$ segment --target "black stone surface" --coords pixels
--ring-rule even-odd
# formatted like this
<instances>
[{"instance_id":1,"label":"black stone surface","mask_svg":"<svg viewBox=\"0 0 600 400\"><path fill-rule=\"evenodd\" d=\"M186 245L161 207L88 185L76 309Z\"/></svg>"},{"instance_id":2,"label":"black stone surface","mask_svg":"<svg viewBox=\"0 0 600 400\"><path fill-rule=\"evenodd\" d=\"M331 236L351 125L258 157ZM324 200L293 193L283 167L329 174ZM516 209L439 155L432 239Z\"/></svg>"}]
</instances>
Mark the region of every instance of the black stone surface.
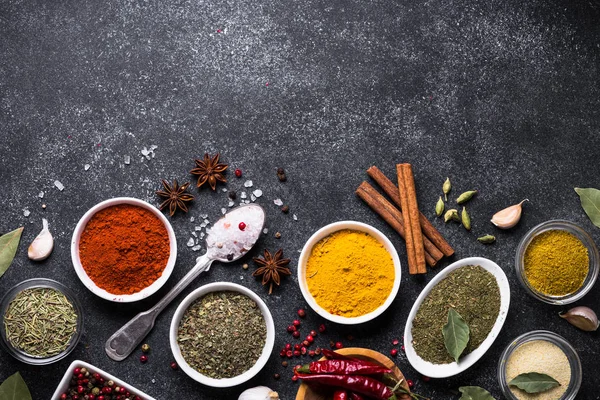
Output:
<instances>
[{"instance_id":1,"label":"black stone surface","mask_svg":"<svg viewBox=\"0 0 600 400\"><path fill-rule=\"evenodd\" d=\"M169 306L145 341L153 347L147 365L139 363L140 350L120 364L109 359L102 349L107 338L135 314L153 305L193 264L198 254L185 245L202 213L214 222L228 202L223 187L240 192L247 178L265 194L256 201L268 210L268 230L251 255L283 247L295 273L300 248L313 232L329 222L351 219L371 224L393 239L404 267L401 289L392 307L374 322L356 327L330 324L316 342L324 347L332 340L389 353L393 338L400 338L412 303L437 270L420 279L407 275L405 248L398 236L353 194L369 166L376 165L392 176L396 162L413 163L421 208L457 250L454 259L480 255L496 261L511 279L511 311L500 336L480 362L454 378L423 382L401 353L395 361L421 394L437 399L456 399L459 385L480 385L502 399L496 376L499 355L515 336L534 329L548 329L566 337L578 350L584 368L580 399L598 399L599 335L579 331L556 316L563 307L547 306L527 295L517 282L513 259L518 240L534 225L557 217L578 223L598 241L600 234L582 212L574 187L600 187L600 77L600 6L594 1L531 0L335 1L244 0L204 1L1 1L0 5L0 233L26 226L15 262L0 280L0 293L26 278L53 277L73 288L85 308L85 332L79 347L66 359L48 367L27 366L0 350L0 380L20 370L35 399L49 399L70 362L79 358L101 367L158 399L235 399L243 389L260 384L274 388L286 399L294 399L298 384L291 381L292 368L282 366L278 351L290 339L285 328L305 304L293 275L270 295L239 261L230 266L216 265L180 297L205 283L224 280L240 283L259 293L273 311L277 333L275 348L267 367L247 384L229 389L212 389L196 383L180 371L171 371L168 327L178 301ZM216 192L192 189L197 198L189 214L170 218L178 240L178 263L166 287L146 301L118 306L95 296L78 280L70 261L70 239L78 219L93 205L112 196L131 196L158 204L155 194L162 178L188 181L194 159L207 152L221 152L224 161L245 173L241 180L228 173L229 182ZM454 181L452 199L463 190L477 188L481 194L469 204L473 225L472 233L433 218L433 209L447 175ZM40 230L42 216L48 219L57 244L50 259L35 264L26 257L27 247ZM528 197L522 221L511 231L498 231L488 222L493 212ZM325 321L310 310L303 326L303 334ZM597 287L578 303L600 310ZM474 238L490 232L499 238L494 246L482 246ZM285 167L289 182L279 183L275 173L276 167ZM286 216L272 202L281 197L291 210ZM155 157L147 160L140 151L156 144ZM56 179L66 186L62 192L53 185Z\"/></svg>"}]
</instances>

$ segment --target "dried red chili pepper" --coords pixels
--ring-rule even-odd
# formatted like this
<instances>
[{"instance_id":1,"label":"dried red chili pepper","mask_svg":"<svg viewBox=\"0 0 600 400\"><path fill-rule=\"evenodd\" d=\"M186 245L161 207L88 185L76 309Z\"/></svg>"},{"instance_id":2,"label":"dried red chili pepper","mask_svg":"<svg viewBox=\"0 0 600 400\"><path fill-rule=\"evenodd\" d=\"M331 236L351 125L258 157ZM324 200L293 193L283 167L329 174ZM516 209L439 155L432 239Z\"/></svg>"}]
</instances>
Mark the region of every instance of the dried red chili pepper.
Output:
<instances>
[{"instance_id":1,"label":"dried red chili pepper","mask_svg":"<svg viewBox=\"0 0 600 400\"><path fill-rule=\"evenodd\" d=\"M377 399L382 400L395 400L397 399L392 390L383 383L375 379L366 376L354 375L336 375L314 374L307 374L295 373L299 378L308 383L312 382L345 389Z\"/></svg>"},{"instance_id":2,"label":"dried red chili pepper","mask_svg":"<svg viewBox=\"0 0 600 400\"><path fill-rule=\"evenodd\" d=\"M334 359L329 360L315 361L304 365L296 370L300 373L325 374L348 375L379 375L391 373L391 370L379 365L366 364L361 361Z\"/></svg>"},{"instance_id":3,"label":"dried red chili pepper","mask_svg":"<svg viewBox=\"0 0 600 400\"><path fill-rule=\"evenodd\" d=\"M322 354L328 359L355 361L360 362L366 365L378 366L380 365L370 361L369 361L353 357L350 357L336 352L328 349L322 349Z\"/></svg>"},{"instance_id":4,"label":"dried red chili pepper","mask_svg":"<svg viewBox=\"0 0 600 400\"><path fill-rule=\"evenodd\" d=\"M349 396L347 391L343 390L336 390L334 393L333 400L349 400Z\"/></svg>"},{"instance_id":5,"label":"dried red chili pepper","mask_svg":"<svg viewBox=\"0 0 600 400\"><path fill-rule=\"evenodd\" d=\"M352 392L350 392L349 397L350 400L364 400L366 399L362 396L356 393Z\"/></svg>"}]
</instances>

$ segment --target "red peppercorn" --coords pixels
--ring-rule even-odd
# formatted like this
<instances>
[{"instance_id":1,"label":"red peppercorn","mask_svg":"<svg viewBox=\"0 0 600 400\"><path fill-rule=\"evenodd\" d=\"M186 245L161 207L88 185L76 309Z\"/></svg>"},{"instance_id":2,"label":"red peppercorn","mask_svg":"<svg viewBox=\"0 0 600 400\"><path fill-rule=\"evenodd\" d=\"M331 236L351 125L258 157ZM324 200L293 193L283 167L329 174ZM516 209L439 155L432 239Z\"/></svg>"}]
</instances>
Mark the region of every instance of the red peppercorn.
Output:
<instances>
[{"instance_id":1,"label":"red peppercorn","mask_svg":"<svg viewBox=\"0 0 600 400\"><path fill-rule=\"evenodd\" d=\"M287 327L287 331L291 333L292 332L296 331L297 330L295 326L293 325L291 325Z\"/></svg>"},{"instance_id":2,"label":"red peppercorn","mask_svg":"<svg viewBox=\"0 0 600 400\"><path fill-rule=\"evenodd\" d=\"M300 336L300 332L298 331L294 331L292 334L294 338L299 338Z\"/></svg>"},{"instance_id":3,"label":"red peppercorn","mask_svg":"<svg viewBox=\"0 0 600 400\"><path fill-rule=\"evenodd\" d=\"M296 328L300 326L301 324L302 323L298 320L294 320L293 323L293 324Z\"/></svg>"},{"instance_id":4,"label":"red peppercorn","mask_svg":"<svg viewBox=\"0 0 600 400\"><path fill-rule=\"evenodd\" d=\"M303 309L298 309L297 313L300 318L304 318L306 315L306 311Z\"/></svg>"},{"instance_id":5,"label":"red peppercorn","mask_svg":"<svg viewBox=\"0 0 600 400\"><path fill-rule=\"evenodd\" d=\"M317 332L315 330L311 330L310 333L310 334L313 338L317 336Z\"/></svg>"},{"instance_id":6,"label":"red peppercorn","mask_svg":"<svg viewBox=\"0 0 600 400\"><path fill-rule=\"evenodd\" d=\"M140 355L140 362L142 363L146 363L148 361L148 357L146 355L142 355L141 357Z\"/></svg>"},{"instance_id":7,"label":"red peppercorn","mask_svg":"<svg viewBox=\"0 0 600 400\"><path fill-rule=\"evenodd\" d=\"M393 345L395 346L399 344L399 340L398 339L394 339L392 342Z\"/></svg>"},{"instance_id":8,"label":"red peppercorn","mask_svg":"<svg viewBox=\"0 0 600 400\"><path fill-rule=\"evenodd\" d=\"M178 364L174 361L173 360L170 364L171 369L176 370L178 369ZM129 394L126 395L129 396Z\"/></svg>"},{"instance_id":9,"label":"red peppercorn","mask_svg":"<svg viewBox=\"0 0 600 400\"><path fill-rule=\"evenodd\" d=\"M105 394L111 394L112 392L112 387L108 386L104 386L101 390L102 393Z\"/></svg>"},{"instance_id":10,"label":"red peppercorn","mask_svg":"<svg viewBox=\"0 0 600 400\"><path fill-rule=\"evenodd\" d=\"M234 173L237 178L240 178L242 175L242 170L238 168L239 169L235 169Z\"/></svg>"},{"instance_id":11,"label":"red peppercorn","mask_svg":"<svg viewBox=\"0 0 600 400\"><path fill-rule=\"evenodd\" d=\"M310 342L308 343L313 343L314 341L314 339L312 335L308 335L306 338L306 341Z\"/></svg>"},{"instance_id":12,"label":"red peppercorn","mask_svg":"<svg viewBox=\"0 0 600 400\"><path fill-rule=\"evenodd\" d=\"M290 350L292 349L292 345L289 343L288 342L285 346L285 350Z\"/></svg>"},{"instance_id":13,"label":"red peppercorn","mask_svg":"<svg viewBox=\"0 0 600 400\"><path fill-rule=\"evenodd\" d=\"M88 394L88 400L96 400L96 396L93 394Z\"/></svg>"},{"instance_id":14,"label":"red peppercorn","mask_svg":"<svg viewBox=\"0 0 600 400\"><path fill-rule=\"evenodd\" d=\"M310 346L310 342L308 340L304 340L302 343L302 345L306 347Z\"/></svg>"},{"instance_id":15,"label":"red peppercorn","mask_svg":"<svg viewBox=\"0 0 600 400\"><path fill-rule=\"evenodd\" d=\"M293 354L294 354L295 357L299 357L301 355L301 351L299 350L294 350Z\"/></svg>"},{"instance_id":16,"label":"red peppercorn","mask_svg":"<svg viewBox=\"0 0 600 400\"><path fill-rule=\"evenodd\" d=\"M301 345L299 344L295 344L294 346L294 350L299 350L301 349Z\"/></svg>"},{"instance_id":17,"label":"red peppercorn","mask_svg":"<svg viewBox=\"0 0 600 400\"><path fill-rule=\"evenodd\" d=\"M425 382L426 382L430 381L430 377L426 376L422 376L421 379Z\"/></svg>"},{"instance_id":18,"label":"red peppercorn","mask_svg":"<svg viewBox=\"0 0 600 400\"><path fill-rule=\"evenodd\" d=\"M80 394L84 393L85 389L83 386L78 386L77 389L78 394Z\"/></svg>"},{"instance_id":19,"label":"red peppercorn","mask_svg":"<svg viewBox=\"0 0 600 400\"><path fill-rule=\"evenodd\" d=\"M324 324L321 324L318 329L319 329L320 334L321 333L324 333L326 330L326 328Z\"/></svg>"},{"instance_id":20,"label":"red peppercorn","mask_svg":"<svg viewBox=\"0 0 600 400\"><path fill-rule=\"evenodd\" d=\"M294 382L298 381L298 379L299 379L297 375L293 375L295 376L292 376L291 380Z\"/></svg>"},{"instance_id":21,"label":"red peppercorn","mask_svg":"<svg viewBox=\"0 0 600 400\"><path fill-rule=\"evenodd\" d=\"M301 349L301 353L302 355L306 355L307 351L307 348L303 346Z\"/></svg>"},{"instance_id":22,"label":"red peppercorn","mask_svg":"<svg viewBox=\"0 0 600 400\"><path fill-rule=\"evenodd\" d=\"M315 356L315 352L314 350L310 350L308 353L310 357L314 357Z\"/></svg>"},{"instance_id":23,"label":"red peppercorn","mask_svg":"<svg viewBox=\"0 0 600 400\"><path fill-rule=\"evenodd\" d=\"M293 356L293 352L292 350L288 350L286 353L286 355L288 358L292 358Z\"/></svg>"},{"instance_id":24,"label":"red peppercorn","mask_svg":"<svg viewBox=\"0 0 600 400\"><path fill-rule=\"evenodd\" d=\"M79 368L75 368L73 372L74 375L77 376L81 373L81 368L77 367Z\"/></svg>"},{"instance_id":25,"label":"red peppercorn","mask_svg":"<svg viewBox=\"0 0 600 400\"><path fill-rule=\"evenodd\" d=\"M280 352L280 356L283 357L287 356L286 355L286 350L284 349L283 348Z\"/></svg>"},{"instance_id":26,"label":"red peppercorn","mask_svg":"<svg viewBox=\"0 0 600 400\"><path fill-rule=\"evenodd\" d=\"M68 394L65 393L61 394L60 399L61 400L65 400L67 399L67 395Z\"/></svg>"},{"instance_id":27,"label":"red peppercorn","mask_svg":"<svg viewBox=\"0 0 600 400\"><path fill-rule=\"evenodd\" d=\"M401 347L402 352L403 351L405 351L405 347L403 344Z\"/></svg>"},{"instance_id":28,"label":"red peppercorn","mask_svg":"<svg viewBox=\"0 0 600 400\"><path fill-rule=\"evenodd\" d=\"M412 380L408 379L406 381L410 389L411 387L411 390L414 386L414 382Z\"/></svg>"},{"instance_id":29,"label":"red peppercorn","mask_svg":"<svg viewBox=\"0 0 600 400\"><path fill-rule=\"evenodd\" d=\"M238 227L240 227L238 228L242 231L244 231L246 227L246 224L243 222L240 222Z\"/></svg>"},{"instance_id":30,"label":"red peppercorn","mask_svg":"<svg viewBox=\"0 0 600 400\"><path fill-rule=\"evenodd\" d=\"M343 348L343 344L340 342L336 342L335 344L335 348L337 349L341 349Z\"/></svg>"},{"instance_id":31,"label":"red peppercorn","mask_svg":"<svg viewBox=\"0 0 600 400\"><path fill-rule=\"evenodd\" d=\"M391 356L396 357L398 353L398 350L394 348L394 350L393 348L390 352Z\"/></svg>"},{"instance_id":32,"label":"red peppercorn","mask_svg":"<svg viewBox=\"0 0 600 400\"><path fill-rule=\"evenodd\" d=\"M97 400L105 400L105 397L101 395L97 397Z\"/></svg>"},{"instance_id":33,"label":"red peppercorn","mask_svg":"<svg viewBox=\"0 0 600 400\"><path fill-rule=\"evenodd\" d=\"M280 374L276 373L274 375L274 379L276 379L276 380L280 379Z\"/></svg>"}]
</instances>

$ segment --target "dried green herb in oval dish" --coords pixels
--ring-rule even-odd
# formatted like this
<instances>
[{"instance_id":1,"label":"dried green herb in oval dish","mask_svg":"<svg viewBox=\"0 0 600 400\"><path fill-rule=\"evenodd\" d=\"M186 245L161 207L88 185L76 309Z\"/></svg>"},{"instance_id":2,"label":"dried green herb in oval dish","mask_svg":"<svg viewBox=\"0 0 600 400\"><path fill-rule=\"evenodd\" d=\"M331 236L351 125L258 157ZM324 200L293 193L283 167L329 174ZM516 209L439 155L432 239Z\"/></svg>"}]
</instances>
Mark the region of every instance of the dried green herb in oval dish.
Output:
<instances>
[{"instance_id":1,"label":"dried green herb in oval dish","mask_svg":"<svg viewBox=\"0 0 600 400\"><path fill-rule=\"evenodd\" d=\"M449 310L451 308L458 312L470 329L470 339L462 355L466 355L478 348L491 331L499 314L501 301L500 290L495 277L489 272L480 266L469 265L459 268L451 273L437 284L424 299L417 312L413 321L411 330L415 352L424 360L436 364L448 364L454 361L446 348L444 337L442 330L447 323Z\"/></svg>"},{"instance_id":2,"label":"dried green herb in oval dish","mask_svg":"<svg viewBox=\"0 0 600 400\"><path fill-rule=\"evenodd\" d=\"M177 340L182 356L191 367L205 376L216 379L230 378L240 375L248 370L258 361L266 341L267 330L265 321L260 309L256 303L246 295L231 291L219 291L210 293L192 303L185 312L180 322L177 336Z\"/></svg>"}]
</instances>

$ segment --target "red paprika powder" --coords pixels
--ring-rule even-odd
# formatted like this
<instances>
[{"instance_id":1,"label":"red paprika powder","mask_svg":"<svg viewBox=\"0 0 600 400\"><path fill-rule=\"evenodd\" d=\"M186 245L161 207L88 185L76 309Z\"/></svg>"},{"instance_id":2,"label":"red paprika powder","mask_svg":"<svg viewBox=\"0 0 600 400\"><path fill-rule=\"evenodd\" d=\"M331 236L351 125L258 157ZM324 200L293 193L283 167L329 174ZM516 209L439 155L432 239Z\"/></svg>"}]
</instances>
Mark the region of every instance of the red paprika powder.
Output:
<instances>
[{"instance_id":1,"label":"red paprika powder","mask_svg":"<svg viewBox=\"0 0 600 400\"><path fill-rule=\"evenodd\" d=\"M150 211L138 206L127 204L123 204L105 208L96 213L88 222L81 235L79 246L79 254L82 266L89 278L99 287L112 294L119 295L136 293L149 286L161 276L167 264L170 253L170 243L167 230L161 220Z\"/></svg>"}]
</instances>

